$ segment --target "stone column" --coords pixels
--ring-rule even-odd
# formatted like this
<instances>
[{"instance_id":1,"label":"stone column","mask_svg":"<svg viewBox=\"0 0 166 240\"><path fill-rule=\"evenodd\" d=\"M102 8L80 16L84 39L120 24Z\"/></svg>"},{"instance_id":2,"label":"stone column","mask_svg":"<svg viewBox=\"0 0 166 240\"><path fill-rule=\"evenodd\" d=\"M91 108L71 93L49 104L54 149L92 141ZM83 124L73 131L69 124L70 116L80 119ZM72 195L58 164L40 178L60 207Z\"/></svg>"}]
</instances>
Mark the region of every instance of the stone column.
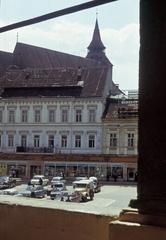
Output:
<instances>
[{"instance_id":1,"label":"stone column","mask_svg":"<svg viewBox=\"0 0 166 240\"><path fill-rule=\"evenodd\" d=\"M123 210L120 216L120 221L125 221L141 223L147 225L153 225L162 227L166 227L166 1L146 0L140 0L140 52L139 75L139 122L138 126L139 130L138 149L138 182L137 189L138 195L136 200L131 200L130 205L130 209Z\"/></svg>"},{"instance_id":2,"label":"stone column","mask_svg":"<svg viewBox=\"0 0 166 240\"><path fill-rule=\"evenodd\" d=\"M139 81L139 130L138 153L139 156L138 161L138 206L139 211L148 212L159 214L166 214L166 103L166 28L166 1L146 0L140 0L140 58Z\"/></svg>"}]
</instances>

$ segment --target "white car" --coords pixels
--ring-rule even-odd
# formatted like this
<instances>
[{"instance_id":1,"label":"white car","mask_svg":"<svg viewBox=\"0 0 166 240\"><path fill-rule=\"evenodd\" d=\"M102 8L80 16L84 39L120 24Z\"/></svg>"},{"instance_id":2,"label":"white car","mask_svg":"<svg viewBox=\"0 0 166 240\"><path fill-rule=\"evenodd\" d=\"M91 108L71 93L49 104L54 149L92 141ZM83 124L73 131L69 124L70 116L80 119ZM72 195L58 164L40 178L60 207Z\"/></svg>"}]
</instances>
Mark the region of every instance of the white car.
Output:
<instances>
[{"instance_id":1,"label":"white car","mask_svg":"<svg viewBox=\"0 0 166 240\"><path fill-rule=\"evenodd\" d=\"M62 177L53 177L51 181L51 186L52 188L55 184L60 182L61 183L66 184L66 180Z\"/></svg>"},{"instance_id":2,"label":"white car","mask_svg":"<svg viewBox=\"0 0 166 240\"><path fill-rule=\"evenodd\" d=\"M73 188L74 187L76 182L80 181L81 180L87 180L89 178L85 177L76 177L75 181L72 183Z\"/></svg>"},{"instance_id":3,"label":"white car","mask_svg":"<svg viewBox=\"0 0 166 240\"><path fill-rule=\"evenodd\" d=\"M31 179L31 184L34 185L39 185L39 183L40 177L42 179L43 183L42 185L45 186L47 186L49 182L49 179L45 178L45 176L43 175L36 175L32 178L34 179Z\"/></svg>"},{"instance_id":4,"label":"white car","mask_svg":"<svg viewBox=\"0 0 166 240\"><path fill-rule=\"evenodd\" d=\"M15 189L6 189L8 190L3 190L1 194L0 195L1 196L13 196L18 194L19 192Z\"/></svg>"}]
</instances>

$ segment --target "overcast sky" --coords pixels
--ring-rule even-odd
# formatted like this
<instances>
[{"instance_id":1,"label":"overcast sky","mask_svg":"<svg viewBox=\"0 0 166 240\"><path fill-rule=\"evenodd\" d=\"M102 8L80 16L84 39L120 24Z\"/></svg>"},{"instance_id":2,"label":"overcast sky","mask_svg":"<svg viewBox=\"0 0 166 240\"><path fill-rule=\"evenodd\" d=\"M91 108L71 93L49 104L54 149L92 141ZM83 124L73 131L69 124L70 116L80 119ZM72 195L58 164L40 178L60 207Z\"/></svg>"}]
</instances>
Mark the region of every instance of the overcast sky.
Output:
<instances>
[{"instance_id":1,"label":"overcast sky","mask_svg":"<svg viewBox=\"0 0 166 240\"><path fill-rule=\"evenodd\" d=\"M98 20L100 31L102 41L106 48L106 54L107 56L114 66L113 69L113 81L117 84L119 84L120 89L125 90L138 89L138 70L139 48L139 0L121 0L107 4L60 17L40 23L6 32L0 34L0 50L2 51L13 52L17 39L17 33L18 35L18 41L24 43L46 48L79 56L85 57L87 53L87 48L92 39L96 18L96 11L98 14ZM51 12L90 1L90 0L25 0L0 0L0 27L17 22L25 20Z\"/></svg>"}]
</instances>

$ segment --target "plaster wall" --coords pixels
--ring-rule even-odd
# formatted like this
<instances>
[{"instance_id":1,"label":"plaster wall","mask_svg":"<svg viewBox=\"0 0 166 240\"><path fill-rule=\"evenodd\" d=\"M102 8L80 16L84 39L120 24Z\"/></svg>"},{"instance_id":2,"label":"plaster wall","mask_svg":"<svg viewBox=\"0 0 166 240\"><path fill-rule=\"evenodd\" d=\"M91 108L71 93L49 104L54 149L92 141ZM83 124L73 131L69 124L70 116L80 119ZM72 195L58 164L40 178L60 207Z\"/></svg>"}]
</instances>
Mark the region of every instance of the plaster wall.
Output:
<instances>
[{"instance_id":1,"label":"plaster wall","mask_svg":"<svg viewBox=\"0 0 166 240\"><path fill-rule=\"evenodd\" d=\"M3 197L0 197L0 224L1 228L0 235L0 239L3 240L15 239L20 240L34 240L38 239L43 240L51 240L58 239L73 240L77 239L82 240L104 240L109 238L109 222L116 219L115 214L99 214L95 212L93 208L89 209L84 205L80 204L70 203L65 203L52 201L50 202L40 200L24 199L17 198L11 197L12 199L9 204Z\"/></svg>"}]
</instances>

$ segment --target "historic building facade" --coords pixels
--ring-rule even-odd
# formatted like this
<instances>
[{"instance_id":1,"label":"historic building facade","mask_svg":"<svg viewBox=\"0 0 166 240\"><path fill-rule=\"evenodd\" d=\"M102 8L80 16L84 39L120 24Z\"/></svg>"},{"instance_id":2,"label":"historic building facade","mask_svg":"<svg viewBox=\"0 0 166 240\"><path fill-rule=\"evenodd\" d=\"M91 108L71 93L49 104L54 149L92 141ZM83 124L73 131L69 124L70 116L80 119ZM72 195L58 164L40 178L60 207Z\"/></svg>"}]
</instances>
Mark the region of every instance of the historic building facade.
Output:
<instances>
[{"instance_id":1,"label":"historic building facade","mask_svg":"<svg viewBox=\"0 0 166 240\"><path fill-rule=\"evenodd\" d=\"M128 177L126 172L127 166L123 163L127 155L137 156L137 148L136 144L137 132L137 128L136 123L125 123L124 119L116 118L118 119L106 118L109 116L108 99L113 91L120 94L121 92L112 80L112 68L113 66L104 53L105 48L101 40L97 19L91 43L88 47L88 53L86 58L79 57L46 49L21 43L17 43L13 53L8 53L0 52L0 80L2 90L0 104L0 162L1 170L0 174L9 174L12 169L16 170L17 174L23 177L32 177L34 173L42 173L49 177L60 174L64 172L66 177L71 177L83 175L94 175L100 178L106 178L108 170L112 178L112 171L118 171L119 180L134 180L134 177ZM127 137L131 132L131 145L134 137L134 148L121 147L120 142L127 141ZM112 142L115 142L114 138L118 135L117 146L108 146L112 135ZM121 129L128 124L133 126L124 128L125 134ZM119 156L124 156L119 164ZM126 161L135 161L135 158L131 158ZM113 160L112 156L117 156ZM136 173L136 165L134 169Z\"/></svg>"}]
</instances>

